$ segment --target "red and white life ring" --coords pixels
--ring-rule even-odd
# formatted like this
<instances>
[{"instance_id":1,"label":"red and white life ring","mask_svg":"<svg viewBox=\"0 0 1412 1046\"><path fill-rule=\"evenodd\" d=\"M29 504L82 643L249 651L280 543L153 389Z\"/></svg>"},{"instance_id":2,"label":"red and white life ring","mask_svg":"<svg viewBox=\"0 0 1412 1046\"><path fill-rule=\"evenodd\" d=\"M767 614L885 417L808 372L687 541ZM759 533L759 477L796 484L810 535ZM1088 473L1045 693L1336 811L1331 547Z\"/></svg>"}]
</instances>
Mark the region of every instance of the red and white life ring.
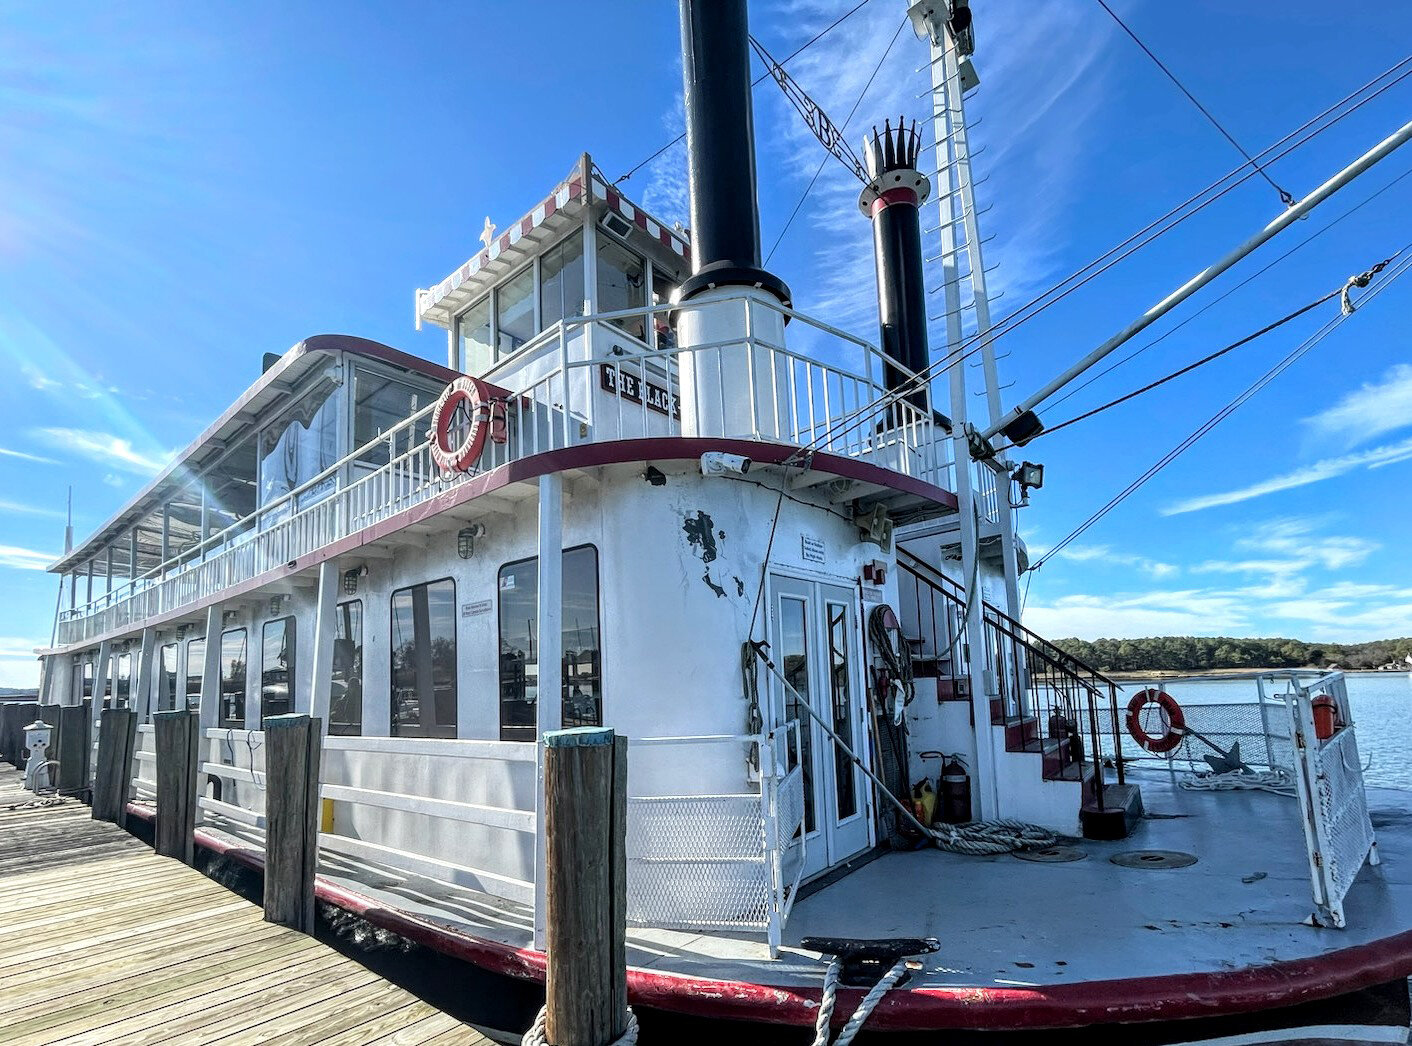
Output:
<instances>
[{"instance_id":1,"label":"red and white life ring","mask_svg":"<svg viewBox=\"0 0 1412 1046\"><path fill-rule=\"evenodd\" d=\"M1185 719L1183 711L1175 699L1165 692L1157 689L1145 689L1134 695L1127 706L1126 728L1137 743L1148 752L1155 754L1164 754L1176 748L1185 736ZM1160 734L1148 733L1142 722L1142 711L1149 704L1157 705L1165 730Z\"/></svg>"},{"instance_id":2,"label":"red and white life ring","mask_svg":"<svg viewBox=\"0 0 1412 1046\"><path fill-rule=\"evenodd\" d=\"M464 375L453 380L441 394L434 409L431 454L434 461L445 472L465 472L480 458L490 430L491 398L488 387L478 378ZM452 429L458 411L463 405L469 418L469 430L455 446L451 445Z\"/></svg>"}]
</instances>

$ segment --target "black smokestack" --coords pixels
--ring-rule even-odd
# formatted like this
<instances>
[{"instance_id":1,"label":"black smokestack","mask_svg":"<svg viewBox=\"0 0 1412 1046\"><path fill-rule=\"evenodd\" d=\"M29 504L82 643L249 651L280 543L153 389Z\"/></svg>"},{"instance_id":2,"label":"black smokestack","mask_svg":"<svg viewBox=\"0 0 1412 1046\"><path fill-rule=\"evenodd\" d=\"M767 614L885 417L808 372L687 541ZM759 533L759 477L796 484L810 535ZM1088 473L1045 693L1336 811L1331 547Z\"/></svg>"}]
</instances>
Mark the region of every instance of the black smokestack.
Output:
<instances>
[{"instance_id":1,"label":"black smokestack","mask_svg":"<svg viewBox=\"0 0 1412 1046\"><path fill-rule=\"evenodd\" d=\"M720 286L747 286L765 289L788 305L791 299L787 285L761 267L748 39L749 35L745 0L680 0L688 156L693 274L681 287L679 300L685 300L708 288Z\"/></svg>"},{"instance_id":2,"label":"black smokestack","mask_svg":"<svg viewBox=\"0 0 1412 1046\"><path fill-rule=\"evenodd\" d=\"M915 123L908 129L901 118L895 130L887 121L881 133L876 129L864 140L865 164L870 180L859 199L859 208L872 219L882 348L891 357L912 372L922 372L929 364L929 355L919 207L929 197L930 182L918 169L920 142ZM896 391L910 380L899 369L886 367L885 382L889 391ZM907 401L925 410L925 387L907 393Z\"/></svg>"}]
</instances>

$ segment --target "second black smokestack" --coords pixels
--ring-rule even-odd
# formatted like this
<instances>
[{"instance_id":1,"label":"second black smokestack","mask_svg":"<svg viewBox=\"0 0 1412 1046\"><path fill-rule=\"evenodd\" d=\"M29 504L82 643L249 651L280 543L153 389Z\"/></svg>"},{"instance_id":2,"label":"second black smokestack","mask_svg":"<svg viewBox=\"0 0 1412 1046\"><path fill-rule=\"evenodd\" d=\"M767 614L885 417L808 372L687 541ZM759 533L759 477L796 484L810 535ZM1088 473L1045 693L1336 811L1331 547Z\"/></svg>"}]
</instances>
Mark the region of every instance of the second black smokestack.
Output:
<instances>
[{"instance_id":1,"label":"second black smokestack","mask_svg":"<svg viewBox=\"0 0 1412 1046\"><path fill-rule=\"evenodd\" d=\"M680 0L690 196L691 239L694 274L683 283L678 299L684 301L704 290L720 286L760 287L790 305L790 292L782 280L761 268L746 0Z\"/></svg>"}]
</instances>

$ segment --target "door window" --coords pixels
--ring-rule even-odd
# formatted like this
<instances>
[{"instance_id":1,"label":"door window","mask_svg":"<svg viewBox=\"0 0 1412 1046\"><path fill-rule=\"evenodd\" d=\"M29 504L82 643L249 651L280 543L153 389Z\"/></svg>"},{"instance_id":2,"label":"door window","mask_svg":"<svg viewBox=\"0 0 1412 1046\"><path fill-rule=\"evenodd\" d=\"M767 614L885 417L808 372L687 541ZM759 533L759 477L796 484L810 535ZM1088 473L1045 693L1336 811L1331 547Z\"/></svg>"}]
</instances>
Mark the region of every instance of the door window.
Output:
<instances>
[{"instance_id":1,"label":"door window","mask_svg":"<svg viewBox=\"0 0 1412 1046\"><path fill-rule=\"evenodd\" d=\"M119 708L128 708L131 704L131 688L132 654L122 654L117 659L116 678L116 689L114 707Z\"/></svg>"},{"instance_id":2,"label":"door window","mask_svg":"<svg viewBox=\"0 0 1412 1046\"><path fill-rule=\"evenodd\" d=\"M457 731L457 706L455 604L455 582L449 578L393 592L391 608L392 646L392 735L455 738Z\"/></svg>"},{"instance_id":3,"label":"door window","mask_svg":"<svg viewBox=\"0 0 1412 1046\"><path fill-rule=\"evenodd\" d=\"M295 683L296 653L296 623L293 615L266 622L262 631L261 712L262 720L275 715L289 714L294 708L292 698Z\"/></svg>"},{"instance_id":4,"label":"door window","mask_svg":"<svg viewBox=\"0 0 1412 1046\"><path fill-rule=\"evenodd\" d=\"M199 707L202 687L206 643L204 639L194 639L187 642L187 653L185 697L187 709Z\"/></svg>"},{"instance_id":5,"label":"door window","mask_svg":"<svg viewBox=\"0 0 1412 1046\"><path fill-rule=\"evenodd\" d=\"M359 736L362 732L363 660L363 605L360 599L340 604L337 608L329 718L329 734Z\"/></svg>"},{"instance_id":6,"label":"door window","mask_svg":"<svg viewBox=\"0 0 1412 1046\"><path fill-rule=\"evenodd\" d=\"M848 608L846 604L831 601L826 603L829 668L833 729L838 738L850 749L855 750L851 702L852 682L852 668L849 657ZM837 816L840 821L857 813L856 783L852 763L839 745L834 744L835 793Z\"/></svg>"},{"instance_id":7,"label":"door window","mask_svg":"<svg viewBox=\"0 0 1412 1046\"><path fill-rule=\"evenodd\" d=\"M161 646L159 659L157 711L172 711L176 708L177 674L178 668L177 661L178 648L176 643Z\"/></svg>"},{"instance_id":8,"label":"door window","mask_svg":"<svg viewBox=\"0 0 1412 1046\"><path fill-rule=\"evenodd\" d=\"M799 722L800 752L790 752L789 769L802 765L804 800L804 828L806 833L812 833L816 827L812 749L813 722L808 713L800 707L801 702L812 702L809 691L810 673L807 627L807 606L804 600L785 595L781 600L781 670L787 684L785 691L785 720Z\"/></svg>"},{"instance_id":9,"label":"door window","mask_svg":"<svg viewBox=\"0 0 1412 1046\"><path fill-rule=\"evenodd\" d=\"M245 725L246 686L247 676L247 632L244 628L223 632L221 645L219 726L242 729Z\"/></svg>"}]
</instances>

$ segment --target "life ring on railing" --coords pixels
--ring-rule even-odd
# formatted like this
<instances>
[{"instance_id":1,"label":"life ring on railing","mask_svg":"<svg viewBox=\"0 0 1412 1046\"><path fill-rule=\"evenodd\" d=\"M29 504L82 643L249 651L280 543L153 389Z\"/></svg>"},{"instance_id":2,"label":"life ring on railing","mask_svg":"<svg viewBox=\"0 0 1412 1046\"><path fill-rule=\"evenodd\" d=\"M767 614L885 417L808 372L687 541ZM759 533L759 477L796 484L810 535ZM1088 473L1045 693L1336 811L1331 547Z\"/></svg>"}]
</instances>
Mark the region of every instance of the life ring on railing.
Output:
<instances>
[{"instance_id":1,"label":"life ring on railing","mask_svg":"<svg viewBox=\"0 0 1412 1046\"><path fill-rule=\"evenodd\" d=\"M1176 748L1185 736L1185 719L1183 711L1175 699L1165 692L1157 689L1144 689L1133 696L1127 707L1126 726L1129 733L1142 748L1153 754L1164 754ZM1149 733L1142 722L1142 712L1149 705L1156 705L1165 730L1160 734Z\"/></svg>"},{"instance_id":2,"label":"life ring on railing","mask_svg":"<svg viewBox=\"0 0 1412 1046\"><path fill-rule=\"evenodd\" d=\"M491 415L491 396L485 383L478 378L463 375L452 381L441 394L433 412L433 429L431 445L431 457L444 472L464 472L479 459L489 434ZM464 407L469 422L467 431L457 444L451 445L453 424L466 424L465 419L458 419L457 411Z\"/></svg>"}]
</instances>

